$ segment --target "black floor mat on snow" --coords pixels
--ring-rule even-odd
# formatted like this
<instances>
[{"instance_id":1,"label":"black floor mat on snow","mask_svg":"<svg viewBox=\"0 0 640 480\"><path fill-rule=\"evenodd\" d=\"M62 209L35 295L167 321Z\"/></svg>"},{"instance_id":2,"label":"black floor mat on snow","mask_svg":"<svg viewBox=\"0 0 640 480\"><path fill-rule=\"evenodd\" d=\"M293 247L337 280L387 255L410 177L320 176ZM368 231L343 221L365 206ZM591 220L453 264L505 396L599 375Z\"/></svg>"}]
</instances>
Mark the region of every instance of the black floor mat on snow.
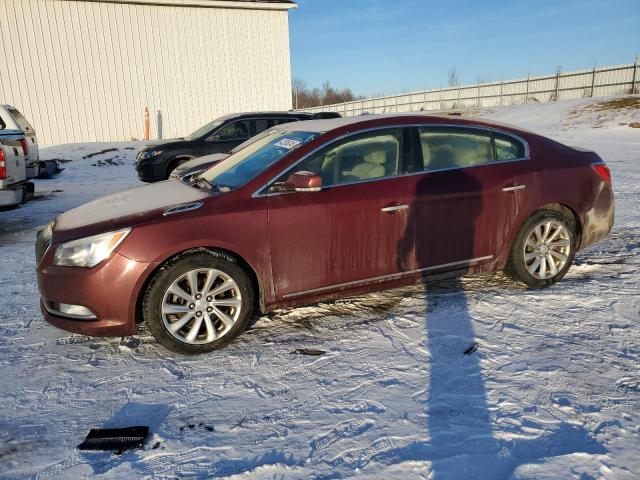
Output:
<instances>
[{"instance_id":1,"label":"black floor mat on snow","mask_svg":"<svg viewBox=\"0 0 640 480\"><path fill-rule=\"evenodd\" d=\"M121 451L141 447L144 443L149 431L148 426L134 426L134 427L110 429L91 429L83 443L78 446L78 450L108 450Z\"/></svg>"}]
</instances>

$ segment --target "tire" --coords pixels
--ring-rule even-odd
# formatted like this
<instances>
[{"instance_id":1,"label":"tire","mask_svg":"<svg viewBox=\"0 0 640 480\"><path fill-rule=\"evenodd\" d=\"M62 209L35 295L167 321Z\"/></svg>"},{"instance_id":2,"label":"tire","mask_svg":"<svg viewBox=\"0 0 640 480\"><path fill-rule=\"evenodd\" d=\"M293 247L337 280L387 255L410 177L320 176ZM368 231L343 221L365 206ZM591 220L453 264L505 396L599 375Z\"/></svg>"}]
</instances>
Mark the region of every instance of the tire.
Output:
<instances>
[{"instance_id":1,"label":"tire","mask_svg":"<svg viewBox=\"0 0 640 480\"><path fill-rule=\"evenodd\" d=\"M253 283L245 271L231 256L218 252L203 249L184 253L166 263L154 276L146 289L142 304L143 318L152 334L161 345L174 352L186 354L197 354L209 352L225 346L246 329L253 316L256 298ZM193 292L189 286L196 284ZM170 327L174 328L175 332L170 331Z\"/></svg>"},{"instance_id":2,"label":"tire","mask_svg":"<svg viewBox=\"0 0 640 480\"><path fill-rule=\"evenodd\" d=\"M577 224L575 218L560 211L548 209L542 209L537 211L525 221L519 232L511 249L505 271L511 278L524 283L531 288L542 288L552 285L564 277L573 262L577 246ZM551 225L549 230L545 230L547 225Z\"/></svg>"},{"instance_id":3,"label":"tire","mask_svg":"<svg viewBox=\"0 0 640 480\"><path fill-rule=\"evenodd\" d=\"M170 162L165 173L165 180L169 179L171 175L172 172L182 164L190 160L190 158L183 158L181 159L175 159Z\"/></svg>"}]
</instances>

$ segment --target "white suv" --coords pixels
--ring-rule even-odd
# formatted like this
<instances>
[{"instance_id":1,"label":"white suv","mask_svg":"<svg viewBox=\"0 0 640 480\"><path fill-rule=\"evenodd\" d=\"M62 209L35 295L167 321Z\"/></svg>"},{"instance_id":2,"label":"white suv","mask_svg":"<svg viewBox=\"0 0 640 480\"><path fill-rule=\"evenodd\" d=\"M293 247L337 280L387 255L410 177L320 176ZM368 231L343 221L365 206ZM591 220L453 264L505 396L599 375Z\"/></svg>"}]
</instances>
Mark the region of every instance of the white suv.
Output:
<instances>
[{"instance_id":1,"label":"white suv","mask_svg":"<svg viewBox=\"0 0 640 480\"><path fill-rule=\"evenodd\" d=\"M32 126L22 114L14 106L0 104L0 139L19 141L25 158L26 174L27 179L31 179L37 177L40 171L39 166L39 151L36 133Z\"/></svg>"}]
</instances>

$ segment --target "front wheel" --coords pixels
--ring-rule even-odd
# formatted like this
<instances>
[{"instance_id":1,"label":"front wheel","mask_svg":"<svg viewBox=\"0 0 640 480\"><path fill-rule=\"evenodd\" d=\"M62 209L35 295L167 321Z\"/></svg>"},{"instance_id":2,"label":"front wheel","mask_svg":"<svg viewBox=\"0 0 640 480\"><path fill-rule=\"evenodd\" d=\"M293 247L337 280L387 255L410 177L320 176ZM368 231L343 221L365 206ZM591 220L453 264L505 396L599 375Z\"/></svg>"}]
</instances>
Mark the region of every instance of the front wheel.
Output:
<instances>
[{"instance_id":1,"label":"front wheel","mask_svg":"<svg viewBox=\"0 0 640 480\"><path fill-rule=\"evenodd\" d=\"M577 225L575 219L562 212L548 209L544 209L536 212L525 222L517 236L511 251L505 272L515 279L521 281L531 288L542 288L551 285L564 277L573 262L577 245L576 230Z\"/></svg>"},{"instance_id":2,"label":"front wheel","mask_svg":"<svg viewBox=\"0 0 640 480\"><path fill-rule=\"evenodd\" d=\"M225 346L245 329L252 318L255 302L253 285L246 273L233 258L221 253L206 251L197 251L190 253L185 253L170 261L158 271L147 288L143 302L143 316L152 334L161 345L174 352L189 354L205 353Z\"/></svg>"}]
</instances>

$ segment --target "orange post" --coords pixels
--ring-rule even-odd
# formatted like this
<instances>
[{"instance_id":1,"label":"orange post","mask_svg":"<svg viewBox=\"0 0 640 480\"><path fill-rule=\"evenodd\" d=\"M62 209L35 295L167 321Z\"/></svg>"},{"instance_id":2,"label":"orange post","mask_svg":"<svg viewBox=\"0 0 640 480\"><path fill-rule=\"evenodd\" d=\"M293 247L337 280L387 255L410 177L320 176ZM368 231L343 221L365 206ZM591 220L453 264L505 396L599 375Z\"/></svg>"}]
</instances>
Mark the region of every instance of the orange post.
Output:
<instances>
[{"instance_id":1,"label":"orange post","mask_svg":"<svg viewBox=\"0 0 640 480\"><path fill-rule=\"evenodd\" d=\"M149 111L148 107L145 107L144 122L144 139L148 141L150 138L150 118Z\"/></svg>"}]
</instances>

